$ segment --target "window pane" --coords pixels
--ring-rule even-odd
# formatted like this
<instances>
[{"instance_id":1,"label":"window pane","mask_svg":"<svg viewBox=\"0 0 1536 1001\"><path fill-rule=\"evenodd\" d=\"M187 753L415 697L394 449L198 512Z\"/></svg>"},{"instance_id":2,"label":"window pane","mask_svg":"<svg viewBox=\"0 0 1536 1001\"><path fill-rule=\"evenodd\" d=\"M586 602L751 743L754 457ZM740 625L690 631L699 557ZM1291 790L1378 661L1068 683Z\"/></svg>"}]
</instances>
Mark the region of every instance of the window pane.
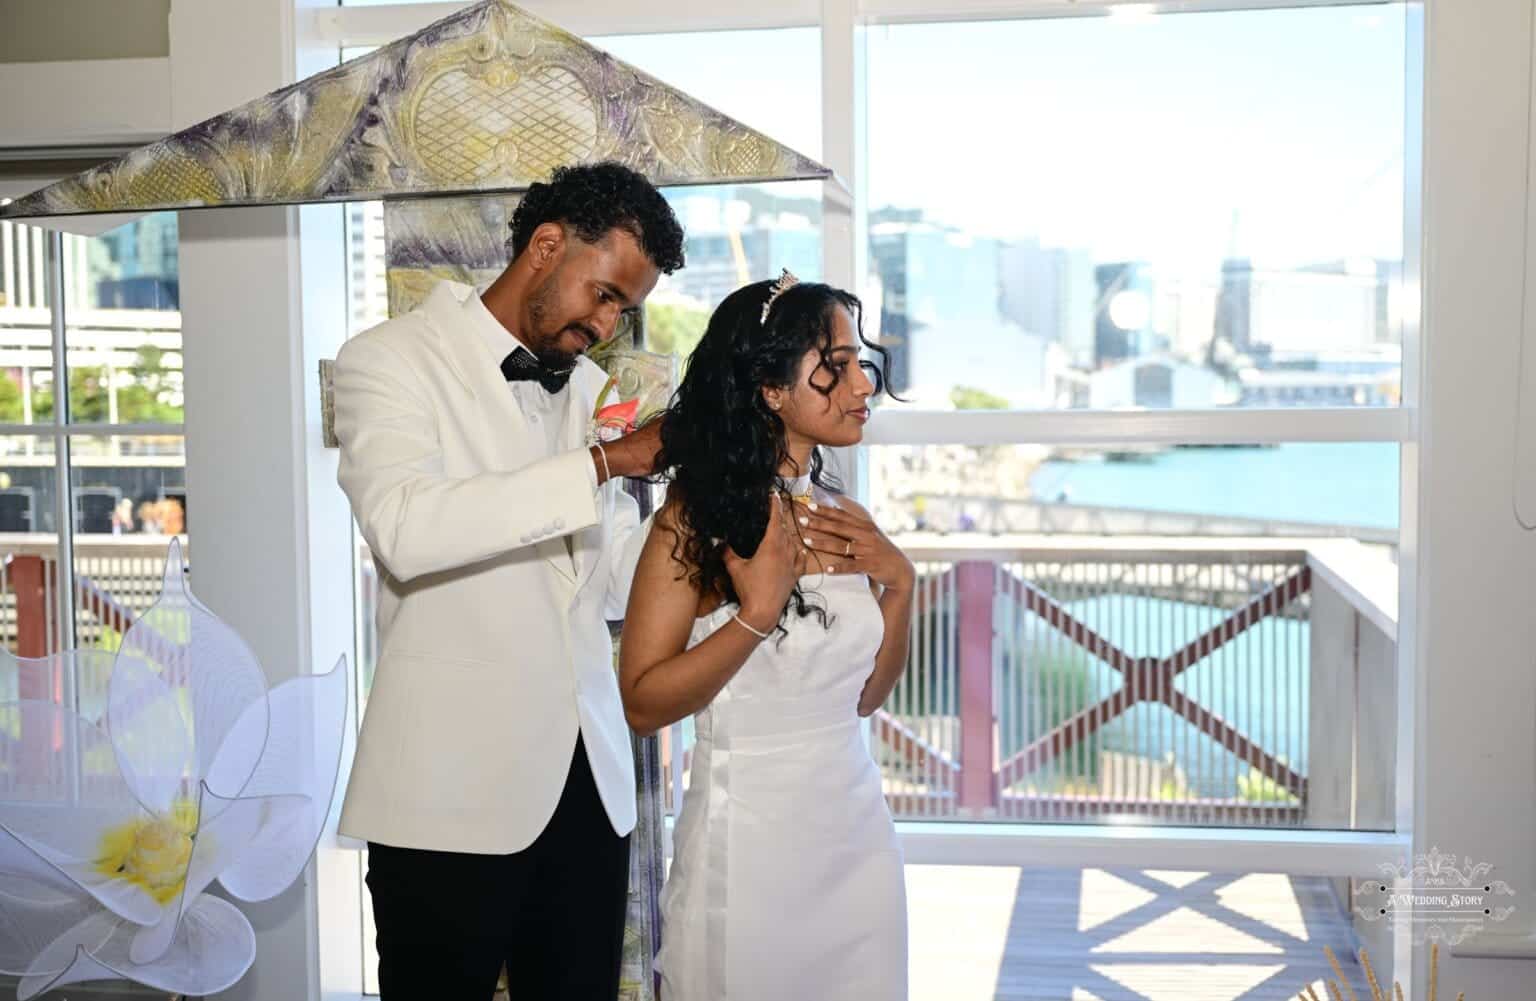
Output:
<instances>
[{"instance_id":1,"label":"window pane","mask_svg":"<svg viewBox=\"0 0 1536 1001\"><path fill-rule=\"evenodd\" d=\"M57 569L55 449L52 439L26 436L0 436L0 641L11 653L27 657L40 657L60 649L57 622ZM15 697L15 676L0 679L0 702Z\"/></svg>"},{"instance_id":2,"label":"window pane","mask_svg":"<svg viewBox=\"0 0 1536 1001\"><path fill-rule=\"evenodd\" d=\"M348 337L364 331L388 318L388 299L386 279L386 252L384 222L384 203L380 201L348 202L344 207L346 255L346 277L348 293ZM341 55L343 61L351 61L376 50L374 46L343 47Z\"/></svg>"},{"instance_id":3,"label":"window pane","mask_svg":"<svg viewBox=\"0 0 1536 1001\"><path fill-rule=\"evenodd\" d=\"M178 436L71 437L71 476L74 505L75 616L78 647L115 652L128 628L155 602L160 593L170 536L180 536L184 560L189 563L184 440ZM92 687L87 679L81 679L82 692Z\"/></svg>"},{"instance_id":4,"label":"window pane","mask_svg":"<svg viewBox=\"0 0 1536 1001\"><path fill-rule=\"evenodd\" d=\"M57 537L53 534L57 488L53 439L0 435L0 643L7 653L26 660L0 655L0 799L33 800L55 796L61 771L54 740L62 740L66 732L54 708L69 705L70 683L65 659L50 656L71 645L62 638L59 622L60 590ZM16 706L20 699L31 705Z\"/></svg>"},{"instance_id":5,"label":"window pane","mask_svg":"<svg viewBox=\"0 0 1536 1001\"><path fill-rule=\"evenodd\" d=\"M685 230L686 268L662 278L646 304L647 343L650 350L687 357L702 335L711 312L726 295L743 285L777 276L785 267L807 282L822 278L821 190L819 181L768 185L724 186L667 189L664 193Z\"/></svg>"},{"instance_id":6,"label":"window pane","mask_svg":"<svg viewBox=\"0 0 1536 1001\"><path fill-rule=\"evenodd\" d=\"M70 418L72 422L107 423L182 423L183 417L182 342L179 306L178 229L175 212L150 215L92 238L69 235L64 238L67 357L70 381Z\"/></svg>"},{"instance_id":7,"label":"window pane","mask_svg":"<svg viewBox=\"0 0 1536 1001\"><path fill-rule=\"evenodd\" d=\"M389 316L383 201L348 203L345 207L345 236L347 249L348 337L352 336L384 321Z\"/></svg>"},{"instance_id":8,"label":"window pane","mask_svg":"<svg viewBox=\"0 0 1536 1001\"><path fill-rule=\"evenodd\" d=\"M646 316L649 348L686 357L702 335L708 316L723 297L744 284L774 277L785 267L807 281L822 277L822 192L820 182L670 188L663 191L685 229L686 268L662 279L648 301ZM820 33L814 28L787 29L597 37L590 40L615 56L810 157L821 156Z\"/></svg>"},{"instance_id":9,"label":"window pane","mask_svg":"<svg viewBox=\"0 0 1536 1001\"><path fill-rule=\"evenodd\" d=\"M597 36L587 39L597 47L807 156L818 159L821 153L821 53L819 28L802 28Z\"/></svg>"},{"instance_id":10,"label":"window pane","mask_svg":"<svg viewBox=\"0 0 1536 1001\"><path fill-rule=\"evenodd\" d=\"M179 535L185 539L187 531L187 504L184 439L178 435L73 437L71 441L71 477L74 500L76 536L149 536L144 542L165 546L164 536Z\"/></svg>"},{"instance_id":11,"label":"window pane","mask_svg":"<svg viewBox=\"0 0 1536 1001\"><path fill-rule=\"evenodd\" d=\"M908 668L873 725L890 803L900 817L1382 830L1393 826L1399 450L1395 442L1210 448L1047 448L1036 445L870 447L869 496L873 516L915 563L919 575Z\"/></svg>"},{"instance_id":12,"label":"window pane","mask_svg":"<svg viewBox=\"0 0 1536 1001\"><path fill-rule=\"evenodd\" d=\"M52 421L52 311L47 292L46 246L47 234L43 229L0 220L0 423L48 423Z\"/></svg>"},{"instance_id":13,"label":"window pane","mask_svg":"<svg viewBox=\"0 0 1536 1001\"><path fill-rule=\"evenodd\" d=\"M869 263L882 298L881 337L895 356L895 387L923 406L946 409L979 392L992 406L1022 408L1396 405L1400 386L1405 31L1401 5L877 27L869 30Z\"/></svg>"}]
</instances>

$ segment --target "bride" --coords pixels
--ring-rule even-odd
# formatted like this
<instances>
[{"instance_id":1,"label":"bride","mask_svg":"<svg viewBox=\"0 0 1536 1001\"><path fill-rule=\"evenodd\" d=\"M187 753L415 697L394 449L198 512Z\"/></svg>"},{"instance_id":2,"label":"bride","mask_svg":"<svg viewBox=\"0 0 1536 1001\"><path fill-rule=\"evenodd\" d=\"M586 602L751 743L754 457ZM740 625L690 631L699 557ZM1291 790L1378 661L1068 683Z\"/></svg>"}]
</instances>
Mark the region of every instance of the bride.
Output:
<instances>
[{"instance_id":1,"label":"bride","mask_svg":"<svg viewBox=\"0 0 1536 1001\"><path fill-rule=\"evenodd\" d=\"M644 547L632 589L621 650L620 683L628 719L637 732L652 733L692 714L697 732L689 786L676 828L674 860L662 897L662 945L657 959L664 1001L900 1001L907 997L906 915L902 860L877 769L863 740L859 719L874 712L893 689L906 661L914 568L860 507L828 481L817 447L857 444L886 370L858 357L861 345L886 353L862 337L858 299L824 284L799 283L787 271L779 281L750 284L727 297L713 314L665 421L657 468L670 470L668 495Z\"/></svg>"}]
</instances>

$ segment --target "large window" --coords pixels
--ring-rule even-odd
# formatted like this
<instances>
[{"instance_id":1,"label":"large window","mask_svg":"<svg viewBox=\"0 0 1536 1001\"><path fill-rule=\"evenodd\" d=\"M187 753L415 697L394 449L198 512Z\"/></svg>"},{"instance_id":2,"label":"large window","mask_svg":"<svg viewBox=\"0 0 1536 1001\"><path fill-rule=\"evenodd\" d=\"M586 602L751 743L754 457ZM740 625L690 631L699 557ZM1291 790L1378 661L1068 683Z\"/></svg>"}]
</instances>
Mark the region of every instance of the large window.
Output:
<instances>
[{"instance_id":1,"label":"large window","mask_svg":"<svg viewBox=\"0 0 1536 1001\"><path fill-rule=\"evenodd\" d=\"M910 668L873 728L893 809L903 817L1391 830L1395 741L1397 557L1400 523L1399 430L1352 419L1401 403L1403 341L1405 10L1375 6L883 26L868 29L868 264L895 387L919 411L951 411L937 432L885 400L865 466L867 504L920 567ZM1095 442L1052 414L1067 409L1107 432ZM1282 407L1334 413L1306 431ZM1158 423L1168 410L1183 411L1184 438ZM1249 441L1228 427L1239 411L1256 433Z\"/></svg>"},{"instance_id":2,"label":"large window","mask_svg":"<svg viewBox=\"0 0 1536 1001\"><path fill-rule=\"evenodd\" d=\"M868 328L891 352L894 385L908 401L876 419L860 492L924 570L912 669L874 728L898 816L1374 828L1391 825L1387 806L1325 796L1360 767L1390 776L1396 758L1360 702L1389 702L1399 493L1398 441L1390 436L1157 440L1121 424L1122 440L1068 443L987 429L985 411L1201 411L1396 406L1401 392L1405 33L1402 7L1380 6L876 26L866 29ZM823 275L820 186L789 184L667 190L687 232L687 269L662 280L647 308L648 346L686 359L715 304L732 289L789 268L807 279ZM821 154L820 31L795 29L594 37L600 47L812 157ZM381 208L349 209L353 330L384 318ZM955 411L952 442L904 438L911 409ZM984 606L995 642L987 652L963 647L962 628ZM675 796L691 734L686 723L668 737ZM371 657L371 578L362 581L364 690ZM1344 752L1366 732L1374 757L1363 763Z\"/></svg>"},{"instance_id":3,"label":"large window","mask_svg":"<svg viewBox=\"0 0 1536 1001\"><path fill-rule=\"evenodd\" d=\"M1218 871L1242 869L1223 836L1184 828L1286 828L1264 870L1340 875L1343 843L1373 860L1394 857L1394 829L1399 695L1397 609L1399 537L1415 530L1399 467L1412 436L1415 379L1417 199L1416 47L1410 4L1224 3L1073 5L1031 1L919 5L872 0L822 6L826 27L720 31L700 28L764 24L775 13L660 3L639 23L607 4L572 9L587 30L671 29L662 35L593 34L598 46L806 154L821 157L823 118L866 124L853 136L857 255L838 239L817 183L667 191L688 231L688 268L660 283L646 311L649 347L686 357L723 294L784 268L858 283L869 333L890 350L900 404L883 400L857 468L859 496L919 567L908 669L868 732L911 862L1080 858L1084 849L1139 866L1143 852ZM1066 962L1093 973L1047 990L1090 996L1162 989L1163 974L1205 996L1235 996L1263 980L1288 983L1321 943L1314 920L1348 931L1321 881L1192 872L1079 870L1081 901L1053 889L1060 870L988 871L910 866L915 996L993 996L1000 979L1038 975L1013 933L1041 926L1020 900L1065 901L1061 942L1093 953ZM354 328L382 317L377 209L353 213ZM669 811L685 783L693 734L686 720L663 737ZM406 8L341 14L370 43L427 15ZM1197 939L1202 963L1175 968L1155 955ZM1209 952L1240 957L1205 991ZM1095 840L1089 825L1170 829ZM1263 942L1212 934L1226 918ZM1004 932L1006 947L977 958L975 943ZM1265 971L1247 960L1295 950ZM1102 952L1134 954L1137 964L1104 963ZM1135 905L1161 935L1142 936ZM933 961L946 932L958 950ZM1347 913L1348 882L1331 889Z\"/></svg>"},{"instance_id":4,"label":"large window","mask_svg":"<svg viewBox=\"0 0 1536 1001\"><path fill-rule=\"evenodd\" d=\"M169 538L187 539L187 511L176 215L153 214L93 238L52 234L32 226L0 221L0 642L14 655L38 659L72 647L113 651L129 626L158 596ZM101 676L66 676L61 661L48 680L38 673L0 678L0 702L8 698L51 699L77 706L99 703Z\"/></svg>"},{"instance_id":5,"label":"large window","mask_svg":"<svg viewBox=\"0 0 1536 1001\"><path fill-rule=\"evenodd\" d=\"M881 337L895 355L895 385L924 408L949 408L978 393L1006 408L1395 406L1400 395L1404 164L1404 12L1400 6L1374 6L872 27L868 40L870 265L882 294Z\"/></svg>"}]
</instances>

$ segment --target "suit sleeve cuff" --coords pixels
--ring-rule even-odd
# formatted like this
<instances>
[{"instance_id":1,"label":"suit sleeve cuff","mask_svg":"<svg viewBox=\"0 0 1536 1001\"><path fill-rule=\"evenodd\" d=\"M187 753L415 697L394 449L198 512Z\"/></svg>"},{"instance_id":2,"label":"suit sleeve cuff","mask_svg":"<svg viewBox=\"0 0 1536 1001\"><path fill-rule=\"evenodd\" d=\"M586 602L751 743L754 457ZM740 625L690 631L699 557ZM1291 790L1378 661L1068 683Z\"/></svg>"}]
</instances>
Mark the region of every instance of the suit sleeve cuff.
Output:
<instances>
[{"instance_id":1,"label":"suit sleeve cuff","mask_svg":"<svg viewBox=\"0 0 1536 1001\"><path fill-rule=\"evenodd\" d=\"M595 475L592 457L586 447L558 453L534 464L552 471L560 470L547 484L539 501L565 513L553 522L560 535L597 524L601 516L601 494L595 487ZM523 545L538 539L531 538L523 540Z\"/></svg>"}]
</instances>

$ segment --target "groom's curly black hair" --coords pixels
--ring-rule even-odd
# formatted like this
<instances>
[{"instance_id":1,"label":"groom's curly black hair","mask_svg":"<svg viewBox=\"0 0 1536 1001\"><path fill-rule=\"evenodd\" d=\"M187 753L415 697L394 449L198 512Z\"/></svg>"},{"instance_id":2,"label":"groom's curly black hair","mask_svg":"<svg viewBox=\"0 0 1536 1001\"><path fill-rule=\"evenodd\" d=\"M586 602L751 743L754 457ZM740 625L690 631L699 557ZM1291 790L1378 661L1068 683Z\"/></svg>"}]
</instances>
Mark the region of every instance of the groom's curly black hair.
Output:
<instances>
[{"instance_id":1,"label":"groom's curly black hair","mask_svg":"<svg viewBox=\"0 0 1536 1001\"><path fill-rule=\"evenodd\" d=\"M667 201L643 175L617 162L609 161L555 168L550 181L532 184L515 209L511 225L510 251L514 258L523 252L537 227L547 222L563 222L587 243L596 243L615 227L631 234L652 263L666 275L684 267L683 231Z\"/></svg>"}]
</instances>

